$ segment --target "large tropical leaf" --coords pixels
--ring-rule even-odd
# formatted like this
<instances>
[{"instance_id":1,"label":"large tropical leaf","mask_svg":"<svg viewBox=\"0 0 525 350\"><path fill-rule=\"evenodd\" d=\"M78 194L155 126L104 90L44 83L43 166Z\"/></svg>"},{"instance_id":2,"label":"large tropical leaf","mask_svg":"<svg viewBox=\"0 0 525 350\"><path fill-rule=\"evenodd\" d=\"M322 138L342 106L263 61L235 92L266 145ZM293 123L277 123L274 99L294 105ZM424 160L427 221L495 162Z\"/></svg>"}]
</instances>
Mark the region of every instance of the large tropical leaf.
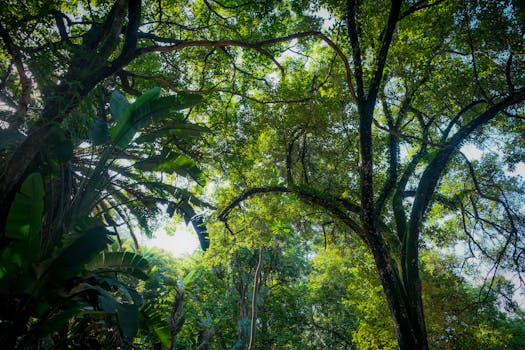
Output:
<instances>
[{"instance_id":1,"label":"large tropical leaf","mask_svg":"<svg viewBox=\"0 0 525 350\"><path fill-rule=\"evenodd\" d=\"M148 279L147 271L149 270L149 265L147 260L143 256L130 252L105 252L97 256L86 265L86 270L96 273L104 273L108 272L115 273L122 273L136 277L144 280Z\"/></svg>"},{"instance_id":2,"label":"large tropical leaf","mask_svg":"<svg viewBox=\"0 0 525 350\"><path fill-rule=\"evenodd\" d=\"M148 91L141 96L133 103L127 109L123 110L124 104L119 96L118 101L119 105L111 109L111 100L110 103L110 109L113 114L114 110L116 114L112 116L115 121L115 125L111 128L111 138L116 145L124 149L129 143L138 129L133 128L133 124L134 112L140 105L152 100L159 96L160 92L160 88L155 88Z\"/></svg>"},{"instance_id":3,"label":"large tropical leaf","mask_svg":"<svg viewBox=\"0 0 525 350\"><path fill-rule=\"evenodd\" d=\"M110 140L108 125L106 121L100 119L96 119L90 124L88 135L93 145L100 145L105 143Z\"/></svg>"},{"instance_id":4,"label":"large tropical leaf","mask_svg":"<svg viewBox=\"0 0 525 350\"><path fill-rule=\"evenodd\" d=\"M175 152L169 152L169 153L157 156L149 157L135 163L134 167L143 171L159 171L167 173L175 173L185 177L190 177L198 183L204 186L204 181L201 170L196 165L194 160L182 154Z\"/></svg>"},{"instance_id":5,"label":"large tropical leaf","mask_svg":"<svg viewBox=\"0 0 525 350\"><path fill-rule=\"evenodd\" d=\"M167 117L173 112L179 110L189 108L200 102L203 98L199 95L187 94L181 94L159 97L160 92L160 88L153 88L140 97L124 111L122 111L122 104L114 108L115 113L121 113L121 116L115 117L116 122L114 126L111 130L111 137L114 143L121 148L125 148L130 142L138 131L154 122Z\"/></svg>"},{"instance_id":6,"label":"large tropical leaf","mask_svg":"<svg viewBox=\"0 0 525 350\"><path fill-rule=\"evenodd\" d=\"M153 331L161 343L163 349L168 349L171 344L171 334L166 315L163 311L158 309L155 305L149 304L141 309L140 315L143 322L144 326Z\"/></svg>"},{"instance_id":7,"label":"large tropical leaf","mask_svg":"<svg viewBox=\"0 0 525 350\"><path fill-rule=\"evenodd\" d=\"M59 283L78 274L82 269L84 264L93 258L97 254L104 250L111 241L108 236L109 232L103 226L100 225L88 228L80 233L75 233L69 234L73 237L66 237L63 242L63 246L53 253L52 257L34 267L38 276L46 276L53 283Z\"/></svg>"},{"instance_id":8,"label":"large tropical leaf","mask_svg":"<svg viewBox=\"0 0 525 350\"><path fill-rule=\"evenodd\" d=\"M138 322L139 310L139 306L134 304L128 304L120 302L108 292L100 288L99 291L98 301L101 309L109 313L116 313L118 320L120 329L124 338L129 340L133 338L137 332L139 326Z\"/></svg>"},{"instance_id":9,"label":"large tropical leaf","mask_svg":"<svg viewBox=\"0 0 525 350\"><path fill-rule=\"evenodd\" d=\"M138 130L148 125L153 121L164 120L175 111L189 108L201 102L202 98L200 95L184 94L179 94L175 95L172 95L161 97L145 102L138 106L134 112L133 121L134 127Z\"/></svg>"},{"instance_id":10,"label":"large tropical leaf","mask_svg":"<svg viewBox=\"0 0 525 350\"><path fill-rule=\"evenodd\" d=\"M116 121L120 119L124 114L126 110L130 107L130 103L129 102L123 94L117 89L115 89L112 94L110 100L110 110L113 120Z\"/></svg>"},{"instance_id":11,"label":"large tropical leaf","mask_svg":"<svg viewBox=\"0 0 525 350\"><path fill-rule=\"evenodd\" d=\"M184 121L176 120L172 120L174 121L169 121L166 125L159 129L153 130L153 131L141 134L140 136L136 138L135 142L139 144L142 143L151 142L157 139L165 137L171 137L175 136L186 139L189 138L197 137L211 130L205 126L191 123Z\"/></svg>"},{"instance_id":12,"label":"large tropical leaf","mask_svg":"<svg viewBox=\"0 0 525 350\"><path fill-rule=\"evenodd\" d=\"M208 249L209 245L209 237L206 226L203 220L202 215L197 214L193 208L187 201L183 200L178 203L171 202L167 209L169 216L173 215L175 211L180 214L184 219L187 226L190 222L191 223L199 239L201 247L204 251Z\"/></svg>"},{"instance_id":13,"label":"large tropical leaf","mask_svg":"<svg viewBox=\"0 0 525 350\"><path fill-rule=\"evenodd\" d=\"M31 239L31 241L38 241L38 237L35 237L39 234L42 224L42 215L44 208L44 190L43 179L39 173L32 173L25 180L16 196L14 201L10 209L6 224L5 235L10 238L17 239Z\"/></svg>"}]
</instances>

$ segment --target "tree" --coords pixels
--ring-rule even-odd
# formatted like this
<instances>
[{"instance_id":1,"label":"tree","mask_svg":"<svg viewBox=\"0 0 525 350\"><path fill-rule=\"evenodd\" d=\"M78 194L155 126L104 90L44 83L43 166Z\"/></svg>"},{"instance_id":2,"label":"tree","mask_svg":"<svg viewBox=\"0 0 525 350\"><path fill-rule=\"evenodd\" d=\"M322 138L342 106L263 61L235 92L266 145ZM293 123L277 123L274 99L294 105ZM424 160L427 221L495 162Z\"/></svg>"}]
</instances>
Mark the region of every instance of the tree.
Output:
<instances>
[{"instance_id":1,"label":"tree","mask_svg":"<svg viewBox=\"0 0 525 350\"><path fill-rule=\"evenodd\" d=\"M135 241L135 251L139 249L133 226L140 226L148 235L153 216L163 208L172 216L176 212L193 224L205 250L208 243L202 220L193 207L205 204L175 182L175 176L202 182L201 172L196 166L191 149L194 139L209 129L191 122L180 112L200 102L201 96L182 93L160 97L160 87L153 88L142 94L135 90L136 99L132 102L105 79L112 71L104 63L116 49L127 12L127 30L133 31L140 15L140 3L119 1L108 9L103 5L90 21L75 24L60 10L69 11L67 4L58 3L50 8L32 4L3 8L7 25L0 24L0 34L3 39L2 54L5 71L2 87L2 141L0 159L2 166L0 223L2 318L1 337L6 347L31 348L47 342L54 347L83 339L92 347L129 346L138 328L138 318L142 300L136 290L136 278L147 279L148 262L132 252L123 252L121 236L127 232ZM100 318L113 331L108 341L100 342ZM101 252L112 242L111 236L116 236L119 252ZM76 337L71 337L63 325L70 320ZM123 51L136 44L129 33ZM19 45L24 35L34 36L34 41ZM65 331L50 342L49 333ZM171 173L170 182L162 179L165 173ZM64 20L68 20L69 31L65 29ZM35 22L40 30L30 29ZM12 77L13 66L19 75ZM175 137L169 148L165 144Z\"/></svg>"},{"instance_id":2,"label":"tree","mask_svg":"<svg viewBox=\"0 0 525 350\"><path fill-rule=\"evenodd\" d=\"M95 108L103 126L110 93L117 86L130 95L137 95L161 83L175 93L216 94L199 111L213 123L229 127L215 147L220 160L232 160L219 165L231 174L231 184L246 186L246 191L222 208L218 218L226 222L235 207L255 194L279 192L319 209L362 239L374 258L401 348L428 348L419 274L420 248L450 215L458 219L457 227L464 230L473 252L494 263L493 276L499 268L524 265L521 231L523 219L518 180L507 179L505 173L485 177L480 165L456 156L463 143L494 144L495 130L503 136L502 144L513 145L521 138L525 91L523 81L523 7L515 1L449 3L445 1L324 1L242 2L195 1L185 11L185 3L156 1L118 0L114 2L58 2L42 5L20 2L1 8L2 66L2 138L8 147L2 147L0 185L0 247L6 249L14 240L4 230L18 190L34 170L44 173L46 193L56 193L69 179L58 175L70 157L63 154L82 147L89 119L76 113ZM180 132L156 139L153 148L139 146L132 158L149 156L175 158L195 151L178 142ZM253 136L268 143L265 156L258 158L258 147L233 158L228 153ZM171 198L168 209L180 209L187 219L196 218L187 208L188 200ZM132 194L150 213L156 211L149 188L146 195ZM43 232L58 228L59 211L52 211L44 221ZM523 150L509 148L509 156L500 161L512 165L523 159ZM426 213L440 204L445 210L431 218ZM44 161L50 148L60 161ZM94 156L101 168L108 164L102 154ZM44 234L50 252L57 241ZM141 223L139 208L127 207ZM227 141L233 136L241 138L234 148ZM152 182L134 173L128 179ZM151 125L157 132L164 127L160 122ZM332 24L322 24L331 15ZM315 15L326 12L324 20ZM52 202L60 201L61 196L54 196Z\"/></svg>"},{"instance_id":3,"label":"tree","mask_svg":"<svg viewBox=\"0 0 525 350\"><path fill-rule=\"evenodd\" d=\"M375 275L373 258L361 242L353 240L328 243L327 248L319 247L313 262L314 267L308 277L311 298L309 302L316 310L314 325L322 326L316 334L324 344L329 344L334 348L344 348L345 342L356 349L398 349L393 322L383 316L388 312L388 306L382 293L379 278ZM500 277L489 296L485 300L479 301L479 289L474 287L463 277L458 276L457 272L461 262L450 256L440 256L427 250L422 252L421 276L426 320L429 342L433 348L440 349L483 348L520 348L525 330L523 327L514 328L513 324L521 319L520 311L508 307L502 312L501 302L512 296L512 291L504 291L506 282Z\"/></svg>"},{"instance_id":4,"label":"tree","mask_svg":"<svg viewBox=\"0 0 525 350\"><path fill-rule=\"evenodd\" d=\"M317 98L297 106L276 107L254 106L241 111L250 121L237 124L237 134L246 136L244 142L251 143L250 132L256 140L264 135L279 149L262 152L244 164L265 163L275 171L243 172L236 180L249 188L224 207L218 218L227 221L232 209L254 195L275 192L288 193L329 213L362 239L373 256L393 319L399 345L403 349L427 349L428 345L421 292L419 251L435 227L428 225L428 211L434 205L442 205L447 209L439 214L442 220L453 214L475 253L495 264L492 273L502 264L520 269L523 213L517 199L521 192L519 179L510 180L502 173L479 181L481 168L458 156L461 146L469 142L490 145L491 136L501 132L504 144L519 139L525 90L522 70L523 50L521 36L524 24L518 20L519 8L513 3L504 1L487 4L474 1L455 4L444 2L365 2L348 1L344 3L325 3L337 22L333 36L345 37L336 42L349 51L350 70L346 65L340 79L344 79L349 90L343 92L341 83L319 81L322 70L314 66L310 74L302 73L296 80L281 87L282 92L315 90L318 85L324 84ZM522 152L513 151L514 160L507 159L511 167ZM290 69L297 67L297 63L289 62Z\"/></svg>"}]
</instances>

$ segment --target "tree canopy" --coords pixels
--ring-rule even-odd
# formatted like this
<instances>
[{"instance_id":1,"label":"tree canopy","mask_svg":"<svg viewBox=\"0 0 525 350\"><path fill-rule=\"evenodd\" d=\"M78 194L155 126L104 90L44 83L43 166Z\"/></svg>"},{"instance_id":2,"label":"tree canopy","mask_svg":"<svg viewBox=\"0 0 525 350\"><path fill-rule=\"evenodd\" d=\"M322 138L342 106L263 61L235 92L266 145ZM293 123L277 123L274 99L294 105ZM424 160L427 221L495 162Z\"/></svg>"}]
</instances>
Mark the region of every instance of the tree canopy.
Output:
<instances>
[{"instance_id":1,"label":"tree canopy","mask_svg":"<svg viewBox=\"0 0 525 350\"><path fill-rule=\"evenodd\" d=\"M513 283L522 288L525 262L523 178L513 171L524 166L525 112L525 8L518 0L264 1L89 0L85 1L8 1L0 10L0 231L1 336L10 347L67 346L79 343L94 347L134 346L136 336L145 347L187 348L391 348L412 349L508 346L513 335L524 336L514 321L523 316L512 300ZM176 268L158 252L142 255L137 234L151 236L161 215L175 216L192 225L206 254L202 261L183 261L192 268ZM100 316L118 332L118 339L96 328Z\"/></svg>"}]
</instances>

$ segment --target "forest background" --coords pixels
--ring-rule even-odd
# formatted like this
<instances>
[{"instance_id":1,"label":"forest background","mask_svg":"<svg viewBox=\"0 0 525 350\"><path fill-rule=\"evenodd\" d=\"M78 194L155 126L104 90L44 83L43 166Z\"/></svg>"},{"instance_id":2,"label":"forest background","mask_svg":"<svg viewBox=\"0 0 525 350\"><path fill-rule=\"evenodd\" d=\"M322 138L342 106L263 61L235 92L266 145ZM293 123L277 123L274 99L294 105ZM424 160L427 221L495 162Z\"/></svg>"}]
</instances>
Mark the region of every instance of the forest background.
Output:
<instances>
[{"instance_id":1,"label":"forest background","mask_svg":"<svg viewBox=\"0 0 525 350\"><path fill-rule=\"evenodd\" d=\"M0 337L5 348L22 349L194 349L523 349L525 342L524 310L517 301L523 291L525 260L523 186L525 126L525 9L521 1L424 1L218 1L214 0L6 1L0 8ZM159 249L144 249L139 243L166 222L168 233L181 221L192 226L204 252L176 259Z\"/></svg>"}]
</instances>

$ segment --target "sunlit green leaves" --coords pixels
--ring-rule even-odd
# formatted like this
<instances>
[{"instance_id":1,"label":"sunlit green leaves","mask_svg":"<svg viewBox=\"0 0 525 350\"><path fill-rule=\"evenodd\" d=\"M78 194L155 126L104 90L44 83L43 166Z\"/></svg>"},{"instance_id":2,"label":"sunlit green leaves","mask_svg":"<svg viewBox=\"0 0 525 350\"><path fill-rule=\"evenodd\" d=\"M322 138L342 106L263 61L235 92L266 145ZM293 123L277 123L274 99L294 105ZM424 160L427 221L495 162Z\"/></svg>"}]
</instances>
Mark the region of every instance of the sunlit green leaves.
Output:
<instances>
[{"instance_id":1,"label":"sunlit green leaves","mask_svg":"<svg viewBox=\"0 0 525 350\"><path fill-rule=\"evenodd\" d=\"M160 97L160 88L153 88L142 95L132 104L127 104L124 96L117 90L114 91L110 102L110 109L115 122L110 131L112 140L118 147L125 148L130 142L136 133L153 122L168 118L173 111L175 111L189 108L201 102L202 98L200 95L190 94L180 94Z\"/></svg>"}]
</instances>

